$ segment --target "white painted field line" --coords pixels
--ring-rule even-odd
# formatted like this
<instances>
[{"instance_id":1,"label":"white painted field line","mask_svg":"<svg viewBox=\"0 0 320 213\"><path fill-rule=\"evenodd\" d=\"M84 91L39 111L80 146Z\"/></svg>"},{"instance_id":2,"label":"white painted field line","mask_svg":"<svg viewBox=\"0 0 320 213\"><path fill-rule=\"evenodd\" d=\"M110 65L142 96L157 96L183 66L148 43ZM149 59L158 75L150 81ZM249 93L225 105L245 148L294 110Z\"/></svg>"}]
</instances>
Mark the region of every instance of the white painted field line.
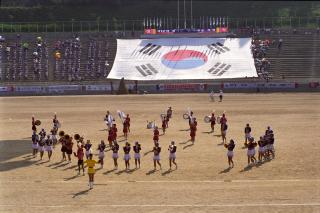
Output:
<instances>
[{"instance_id":1,"label":"white painted field line","mask_svg":"<svg viewBox=\"0 0 320 213\"><path fill-rule=\"evenodd\" d=\"M99 184L116 183L260 183L265 182L263 183L272 182L320 182L320 179L272 179L274 180L258 179L253 180L247 179L241 179L237 180L118 180L98 181L94 182L99 185ZM73 183L73 184L78 183L87 183L87 180L79 181L57 180L51 180L53 181L47 180L43 180L39 181L35 180L31 181L23 180L1 180L1 176L0 178L0 183L53 183L64 183L68 184Z\"/></svg>"},{"instance_id":2,"label":"white painted field line","mask_svg":"<svg viewBox=\"0 0 320 213\"><path fill-rule=\"evenodd\" d=\"M30 208L53 208L80 207L84 206L89 207L138 207L142 208L153 207L276 207L283 206L281 207L300 206L320 206L320 203L250 203L246 204L140 204L142 205L136 204L89 204L83 205L79 204L71 205L20 205L0 204L0 207L17 207L29 209Z\"/></svg>"}]
</instances>

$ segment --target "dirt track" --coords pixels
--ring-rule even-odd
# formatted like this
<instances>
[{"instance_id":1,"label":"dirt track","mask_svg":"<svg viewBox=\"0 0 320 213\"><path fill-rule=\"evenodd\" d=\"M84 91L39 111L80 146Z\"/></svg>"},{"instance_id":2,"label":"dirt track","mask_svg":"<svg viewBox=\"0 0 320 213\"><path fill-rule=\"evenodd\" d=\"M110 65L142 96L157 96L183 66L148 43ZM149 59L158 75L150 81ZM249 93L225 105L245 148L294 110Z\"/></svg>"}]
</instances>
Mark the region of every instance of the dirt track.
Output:
<instances>
[{"instance_id":1,"label":"dirt track","mask_svg":"<svg viewBox=\"0 0 320 213\"><path fill-rule=\"evenodd\" d=\"M319 147L320 94L279 94L226 94L225 99L222 103L209 101L208 95L204 94L120 96L75 96L53 97L22 97L0 98L0 211L5 212L67 212L71 211L78 212L112 212L231 212L320 212L320 178ZM108 109L115 115L118 108L131 115L131 133L128 138L132 145L135 140L142 142L142 168L128 173L124 171L123 152L120 148L120 167L118 171L112 171L113 167L110 151L106 153L105 168L97 171L94 190L89 191L87 185L87 176L77 176L75 158L71 164L61 163L60 145L55 150L51 162L47 162L46 154L42 162L30 157L31 149L31 118L32 114L42 121L42 127L48 130L52 125L53 112L57 112L63 130L71 134L79 133L92 140L96 149L99 140L107 138L103 118ZM246 123L250 123L255 139L263 134L266 126L270 125L275 131L276 159L246 169L246 150L242 148L244 140L243 130ZM152 131L146 129L146 120L156 120L160 126L160 113L164 112L168 106L173 106L173 118L165 135L160 137L160 143L163 151L161 156L163 167L162 171L152 172L152 153L146 154L152 147ZM203 116L210 114L213 109L218 115L226 110L229 126L227 139L233 138L236 142L235 157L235 166L232 170L227 169L226 149L222 145L218 132L207 134L211 127L203 122ZM193 110L198 121L198 128L195 146L191 146L189 140L188 124L182 117L188 106ZM180 169L168 172L168 154L167 147L172 139L178 144L177 161ZM121 137L122 127L117 128ZM119 142L122 148L125 142ZM116 122L120 126L120 119Z\"/></svg>"}]
</instances>

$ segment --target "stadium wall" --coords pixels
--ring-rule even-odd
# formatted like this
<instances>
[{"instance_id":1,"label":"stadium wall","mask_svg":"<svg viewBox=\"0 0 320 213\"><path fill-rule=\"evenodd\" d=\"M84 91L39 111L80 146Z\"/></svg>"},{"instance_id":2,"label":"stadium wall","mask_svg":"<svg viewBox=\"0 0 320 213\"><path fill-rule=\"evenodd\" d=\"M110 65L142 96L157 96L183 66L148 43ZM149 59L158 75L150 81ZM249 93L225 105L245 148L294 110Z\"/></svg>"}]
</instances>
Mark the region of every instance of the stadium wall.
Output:
<instances>
[{"instance_id":1,"label":"stadium wall","mask_svg":"<svg viewBox=\"0 0 320 213\"><path fill-rule=\"evenodd\" d=\"M135 84L131 83L126 85L129 90L129 94L140 94L157 94L180 93L208 93L212 91L218 92L222 88L225 93L256 93L261 92L265 93L278 92L320 92L320 86L319 82L300 83L292 82L259 82L261 83L253 82L243 82L239 83L235 82L227 82L223 83L164 83L149 85L139 83L136 89ZM20 86L12 85L0 86L0 96L47 96L54 95L52 96L61 95L87 95L110 94L116 94L119 84L90 84L80 85L74 84L72 85L28 85Z\"/></svg>"}]
</instances>

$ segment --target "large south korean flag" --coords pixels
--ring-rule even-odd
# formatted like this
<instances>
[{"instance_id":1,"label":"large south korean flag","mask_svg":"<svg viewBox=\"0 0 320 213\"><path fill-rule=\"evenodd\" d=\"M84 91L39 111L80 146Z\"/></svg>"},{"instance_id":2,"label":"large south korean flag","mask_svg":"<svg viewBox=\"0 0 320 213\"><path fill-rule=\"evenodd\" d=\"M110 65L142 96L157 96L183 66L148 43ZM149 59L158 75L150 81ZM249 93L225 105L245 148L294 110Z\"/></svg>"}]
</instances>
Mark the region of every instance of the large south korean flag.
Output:
<instances>
[{"instance_id":1,"label":"large south korean flag","mask_svg":"<svg viewBox=\"0 0 320 213\"><path fill-rule=\"evenodd\" d=\"M254 61L250 50L251 42L251 38L241 38L237 39L221 38L169 38L164 39L130 39L126 40L122 39L117 39L117 52L114 64L108 78L111 79L119 79L124 78L128 80L165 80L188 79L223 79L234 78L257 77Z\"/></svg>"}]
</instances>

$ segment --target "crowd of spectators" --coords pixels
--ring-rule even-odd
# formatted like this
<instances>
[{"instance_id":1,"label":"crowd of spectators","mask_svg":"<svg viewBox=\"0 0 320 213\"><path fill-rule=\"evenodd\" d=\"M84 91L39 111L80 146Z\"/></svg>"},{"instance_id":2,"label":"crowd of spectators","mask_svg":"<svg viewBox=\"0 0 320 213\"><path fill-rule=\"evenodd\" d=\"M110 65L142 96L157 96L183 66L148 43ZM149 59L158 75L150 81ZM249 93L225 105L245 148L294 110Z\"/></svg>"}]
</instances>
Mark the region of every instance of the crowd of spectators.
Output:
<instances>
[{"instance_id":1,"label":"crowd of spectators","mask_svg":"<svg viewBox=\"0 0 320 213\"><path fill-rule=\"evenodd\" d=\"M268 51L270 45L274 44L274 41L271 41L267 39L265 40L252 39L251 49L254 60L255 66L259 77L267 80L267 81L273 77L269 74L269 69L271 64L266 57L267 55L267 49Z\"/></svg>"},{"instance_id":2,"label":"crowd of spectators","mask_svg":"<svg viewBox=\"0 0 320 213\"><path fill-rule=\"evenodd\" d=\"M23 80L27 79L28 75L28 43L23 43L20 35L17 35L14 43L8 44L2 42L3 44L2 50L4 48L5 48L5 52L4 56L1 57L4 64L7 64L3 78L7 80Z\"/></svg>"},{"instance_id":3,"label":"crowd of spectators","mask_svg":"<svg viewBox=\"0 0 320 213\"><path fill-rule=\"evenodd\" d=\"M11 81L22 80L22 81L31 78L34 80L48 80L48 67L49 63L48 60L49 56L48 53L48 49L45 43L40 36L36 38L35 47L31 55L30 50L29 42L23 41L22 37L18 34L15 38L13 42L7 42L4 37L1 37L0 44L0 63L1 61L0 70L0 76L1 80L7 80Z\"/></svg>"},{"instance_id":4,"label":"crowd of spectators","mask_svg":"<svg viewBox=\"0 0 320 213\"><path fill-rule=\"evenodd\" d=\"M36 40L34 49L32 55L32 60L33 76L33 80L48 80L49 73L48 65L49 67L49 58L48 47L45 41L43 41L42 37L37 37Z\"/></svg>"},{"instance_id":5,"label":"crowd of spectators","mask_svg":"<svg viewBox=\"0 0 320 213\"><path fill-rule=\"evenodd\" d=\"M109 42L99 41L95 39L90 39L88 46L88 56L86 70L85 76L89 76L92 78L96 78L107 77L108 73L107 69L109 65L107 59L109 55L108 48L109 50Z\"/></svg>"},{"instance_id":6,"label":"crowd of spectators","mask_svg":"<svg viewBox=\"0 0 320 213\"><path fill-rule=\"evenodd\" d=\"M80 37L76 35L73 38L64 40L65 41L57 41L55 44L55 68L54 72L56 81L57 80L66 80L71 81L82 80L81 73L80 75L81 55L81 50L82 52L81 46Z\"/></svg>"}]
</instances>

